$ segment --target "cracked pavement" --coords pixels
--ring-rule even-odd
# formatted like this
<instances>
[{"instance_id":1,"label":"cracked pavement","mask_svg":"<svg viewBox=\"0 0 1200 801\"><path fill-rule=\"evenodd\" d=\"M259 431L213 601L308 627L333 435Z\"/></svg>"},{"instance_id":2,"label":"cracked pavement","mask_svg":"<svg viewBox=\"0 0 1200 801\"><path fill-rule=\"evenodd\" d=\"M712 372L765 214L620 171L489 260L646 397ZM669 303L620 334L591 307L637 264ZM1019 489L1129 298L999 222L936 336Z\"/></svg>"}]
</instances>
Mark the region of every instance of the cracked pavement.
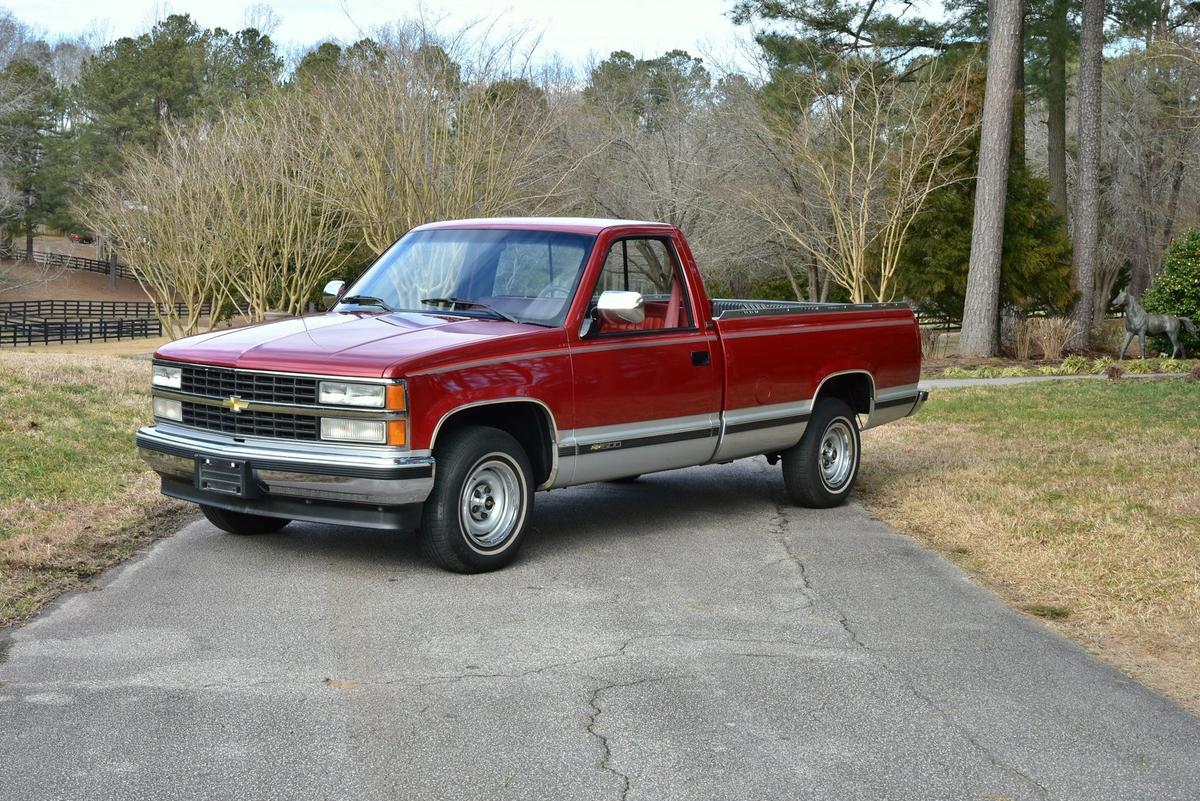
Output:
<instances>
[{"instance_id":1,"label":"cracked pavement","mask_svg":"<svg viewBox=\"0 0 1200 801\"><path fill-rule=\"evenodd\" d=\"M538 495L534 529L516 565L483 577L447 575L424 562L410 536L300 524L270 536L238 539L197 521L97 582L98 589L65 597L25 628L0 633L0 799L549 799L553 801L779 799L1194 799L1200 786L1200 721L982 591L956 568L854 507L818 512L784 506L779 471L756 460L648 476L635 484L590 486Z\"/></svg>"}]
</instances>

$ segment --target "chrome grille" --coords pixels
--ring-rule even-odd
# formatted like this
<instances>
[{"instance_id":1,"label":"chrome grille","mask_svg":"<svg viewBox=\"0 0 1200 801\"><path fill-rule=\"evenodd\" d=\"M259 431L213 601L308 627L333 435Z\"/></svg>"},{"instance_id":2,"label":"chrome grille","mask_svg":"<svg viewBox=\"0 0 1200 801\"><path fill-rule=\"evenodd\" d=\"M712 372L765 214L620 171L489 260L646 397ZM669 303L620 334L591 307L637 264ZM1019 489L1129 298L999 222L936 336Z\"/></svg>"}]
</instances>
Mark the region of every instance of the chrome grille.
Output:
<instances>
[{"instance_id":1,"label":"chrome grille","mask_svg":"<svg viewBox=\"0 0 1200 801\"><path fill-rule=\"evenodd\" d=\"M274 413L248 410L237 413L221 407L183 401L182 405L183 423L190 426L241 436L265 437L315 441L319 439L319 418L315 416Z\"/></svg>"},{"instance_id":2,"label":"chrome grille","mask_svg":"<svg viewBox=\"0 0 1200 801\"><path fill-rule=\"evenodd\" d=\"M181 366L182 372L181 390L187 393L223 399L237 394L242 400L279 404L316 404L318 379L283 375L238 371L228 368L196 366Z\"/></svg>"}]
</instances>

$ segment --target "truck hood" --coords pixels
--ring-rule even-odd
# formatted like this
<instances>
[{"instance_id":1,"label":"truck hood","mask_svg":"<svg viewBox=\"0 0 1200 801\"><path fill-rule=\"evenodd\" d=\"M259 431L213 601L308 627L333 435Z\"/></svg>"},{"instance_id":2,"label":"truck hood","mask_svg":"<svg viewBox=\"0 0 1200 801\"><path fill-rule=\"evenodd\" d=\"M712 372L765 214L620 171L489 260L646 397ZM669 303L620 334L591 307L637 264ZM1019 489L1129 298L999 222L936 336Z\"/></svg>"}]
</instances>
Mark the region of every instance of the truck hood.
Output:
<instances>
[{"instance_id":1,"label":"truck hood","mask_svg":"<svg viewBox=\"0 0 1200 801\"><path fill-rule=\"evenodd\" d=\"M543 327L497 320L442 314L357 312L330 312L193 336L170 343L157 351L155 358L237 368L369 377L400 376L405 371L437 359L439 354L475 351L473 345L505 338L548 331Z\"/></svg>"}]
</instances>

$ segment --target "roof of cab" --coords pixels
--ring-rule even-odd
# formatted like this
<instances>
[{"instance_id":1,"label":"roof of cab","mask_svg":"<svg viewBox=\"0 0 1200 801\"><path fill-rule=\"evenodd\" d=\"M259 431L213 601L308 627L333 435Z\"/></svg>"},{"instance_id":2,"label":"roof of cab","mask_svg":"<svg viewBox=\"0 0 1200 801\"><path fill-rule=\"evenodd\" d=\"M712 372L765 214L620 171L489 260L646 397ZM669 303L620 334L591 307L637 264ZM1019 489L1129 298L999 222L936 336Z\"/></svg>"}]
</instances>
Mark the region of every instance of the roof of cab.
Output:
<instances>
[{"instance_id":1,"label":"roof of cab","mask_svg":"<svg viewBox=\"0 0 1200 801\"><path fill-rule=\"evenodd\" d=\"M595 218L563 217L497 217L487 218L440 221L419 226L412 230L425 230L445 228L505 228L535 230L551 230L595 235L606 229L621 226L651 227L669 229L675 228L667 223L630 220Z\"/></svg>"}]
</instances>

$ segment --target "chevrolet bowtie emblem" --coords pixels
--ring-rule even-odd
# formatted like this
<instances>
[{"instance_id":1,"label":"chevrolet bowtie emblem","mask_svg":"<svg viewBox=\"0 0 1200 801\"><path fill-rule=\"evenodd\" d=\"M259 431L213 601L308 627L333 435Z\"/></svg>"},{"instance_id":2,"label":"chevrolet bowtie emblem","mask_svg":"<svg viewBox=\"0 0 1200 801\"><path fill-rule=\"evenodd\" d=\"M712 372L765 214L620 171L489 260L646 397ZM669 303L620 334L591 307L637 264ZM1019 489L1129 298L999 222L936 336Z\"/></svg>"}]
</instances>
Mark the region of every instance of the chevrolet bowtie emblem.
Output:
<instances>
[{"instance_id":1,"label":"chevrolet bowtie emblem","mask_svg":"<svg viewBox=\"0 0 1200 801\"><path fill-rule=\"evenodd\" d=\"M249 407L249 402L242 400L238 395L233 395L222 402L222 406L230 410L235 413L241 412Z\"/></svg>"}]
</instances>

